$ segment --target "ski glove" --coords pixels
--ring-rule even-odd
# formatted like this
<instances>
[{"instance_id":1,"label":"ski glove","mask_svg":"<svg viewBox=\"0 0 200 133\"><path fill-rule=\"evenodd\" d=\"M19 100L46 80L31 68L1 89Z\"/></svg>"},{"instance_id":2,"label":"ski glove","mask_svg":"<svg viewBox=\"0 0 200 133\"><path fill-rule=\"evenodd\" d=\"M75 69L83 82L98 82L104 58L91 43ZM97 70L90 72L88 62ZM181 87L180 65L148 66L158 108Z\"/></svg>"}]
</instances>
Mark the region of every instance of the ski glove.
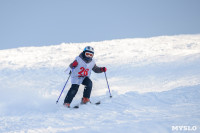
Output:
<instances>
[{"instance_id":1,"label":"ski glove","mask_svg":"<svg viewBox=\"0 0 200 133\"><path fill-rule=\"evenodd\" d=\"M75 60L72 64L72 67L76 67L78 64L79 63Z\"/></svg>"},{"instance_id":2,"label":"ski glove","mask_svg":"<svg viewBox=\"0 0 200 133\"><path fill-rule=\"evenodd\" d=\"M107 70L107 68L105 67L101 67L101 71L104 72L108 71Z\"/></svg>"}]
</instances>

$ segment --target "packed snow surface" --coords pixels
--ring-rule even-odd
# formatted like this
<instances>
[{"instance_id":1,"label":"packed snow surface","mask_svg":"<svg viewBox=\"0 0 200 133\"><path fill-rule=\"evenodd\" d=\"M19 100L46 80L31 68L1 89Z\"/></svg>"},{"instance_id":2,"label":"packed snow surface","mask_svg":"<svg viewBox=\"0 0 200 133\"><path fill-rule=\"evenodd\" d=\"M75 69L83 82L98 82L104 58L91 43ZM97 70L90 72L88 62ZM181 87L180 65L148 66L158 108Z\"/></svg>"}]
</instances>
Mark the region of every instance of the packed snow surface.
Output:
<instances>
[{"instance_id":1,"label":"packed snow surface","mask_svg":"<svg viewBox=\"0 0 200 133\"><path fill-rule=\"evenodd\" d=\"M158 133L185 132L200 132L200 34L196 35L188 35L166 36L147 38L124 39L98 42L82 43L73 43L39 47L26 47L4 50L0 50L0 133L63 133L67 132L76 133ZM104 66L108 69L106 73L113 98L109 97L108 89L104 73L98 74L92 73L91 78L93 82L93 89L90 101L95 102L101 100L101 104L97 106L92 104L86 105L81 105L79 109L72 109L64 108L62 104L67 92L71 86L69 81L60 99L58 104L55 103L69 75L65 70L69 67L68 66L83 49L88 45L94 47L95 51L94 59L95 59L97 66ZM73 106L80 102L84 87L80 86L78 93L71 104Z\"/></svg>"}]
</instances>

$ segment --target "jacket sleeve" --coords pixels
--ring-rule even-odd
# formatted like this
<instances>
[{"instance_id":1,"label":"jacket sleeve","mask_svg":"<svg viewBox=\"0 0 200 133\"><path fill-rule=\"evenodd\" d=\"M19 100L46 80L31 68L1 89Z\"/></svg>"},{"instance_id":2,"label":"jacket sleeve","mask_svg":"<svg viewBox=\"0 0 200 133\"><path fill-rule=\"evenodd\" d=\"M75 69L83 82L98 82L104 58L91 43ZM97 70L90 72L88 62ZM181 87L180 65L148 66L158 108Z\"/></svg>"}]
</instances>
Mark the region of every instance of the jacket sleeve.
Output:
<instances>
[{"instance_id":1,"label":"jacket sleeve","mask_svg":"<svg viewBox=\"0 0 200 133\"><path fill-rule=\"evenodd\" d=\"M102 67L99 67L95 64L93 68L91 69L96 73L102 73L101 68Z\"/></svg>"}]
</instances>

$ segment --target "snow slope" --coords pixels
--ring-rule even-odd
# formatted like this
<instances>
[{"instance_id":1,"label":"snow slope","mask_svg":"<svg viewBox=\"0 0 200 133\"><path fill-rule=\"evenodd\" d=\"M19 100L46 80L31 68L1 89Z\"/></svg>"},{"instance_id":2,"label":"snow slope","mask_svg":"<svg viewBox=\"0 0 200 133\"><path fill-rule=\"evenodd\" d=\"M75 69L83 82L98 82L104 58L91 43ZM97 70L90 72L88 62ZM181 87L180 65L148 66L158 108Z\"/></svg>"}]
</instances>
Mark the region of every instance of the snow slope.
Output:
<instances>
[{"instance_id":1,"label":"snow slope","mask_svg":"<svg viewBox=\"0 0 200 133\"><path fill-rule=\"evenodd\" d=\"M61 133L65 132L90 133L99 133L103 132L108 133L112 132L121 133L130 133L134 132L141 133L150 133L187 132L192 127L196 129L189 132L200 132L200 49L200 35L196 35L188 35L166 36L147 38L126 39L97 42L70 44L64 44L40 47L26 47L14 49L0 50L0 132L6 133L21 132ZM65 71L68 66L87 44L95 48L95 59L98 66L105 66L108 68L107 75L113 97L110 100L104 74L98 74L92 73L93 87L91 101L98 101L99 99L103 102L99 106L91 105L84 105L76 110L63 108L62 104L65 96L71 84L68 84L57 106L56 101L63 87L68 75ZM82 96L83 86L81 86L77 95L72 103L73 106L78 103ZM186 130L172 130L172 126L188 126Z\"/></svg>"}]
</instances>

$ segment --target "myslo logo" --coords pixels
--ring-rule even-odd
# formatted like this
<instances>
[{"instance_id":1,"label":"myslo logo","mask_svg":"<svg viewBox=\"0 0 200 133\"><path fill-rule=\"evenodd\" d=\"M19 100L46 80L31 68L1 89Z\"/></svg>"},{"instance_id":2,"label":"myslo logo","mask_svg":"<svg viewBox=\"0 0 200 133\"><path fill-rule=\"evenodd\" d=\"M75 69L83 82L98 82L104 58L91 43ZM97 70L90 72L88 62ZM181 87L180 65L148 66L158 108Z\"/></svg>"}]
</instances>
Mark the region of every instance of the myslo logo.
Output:
<instances>
[{"instance_id":1,"label":"myslo logo","mask_svg":"<svg viewBox=\"0 0 200 133\"><path fill-rule=\"evenodd\" d=\"M197 126L172 126L172 131L196 131L197 130Z\"/></svg>"}]
</instances>

